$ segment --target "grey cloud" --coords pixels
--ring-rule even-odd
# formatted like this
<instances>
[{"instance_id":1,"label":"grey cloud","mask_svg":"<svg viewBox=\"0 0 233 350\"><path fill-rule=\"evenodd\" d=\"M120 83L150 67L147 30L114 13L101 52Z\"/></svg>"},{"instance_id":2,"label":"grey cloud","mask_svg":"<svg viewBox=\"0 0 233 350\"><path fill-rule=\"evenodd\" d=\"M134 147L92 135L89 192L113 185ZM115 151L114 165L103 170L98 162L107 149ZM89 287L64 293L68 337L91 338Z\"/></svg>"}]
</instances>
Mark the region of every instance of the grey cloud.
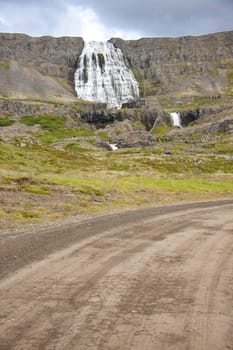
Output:
<instances>
[{"instance_id":1,"label":"grey cloud","mask_svg":"<svg viewBox=\"0 0 233 350\"><path fill-rule=\"evenodd\" d=\"M233 21L233 0L125 0L39 0L0 0L0 17L6 19L8 12L14 20L13 31L24 31L33 35L52 34L56 33L56 29L66 9L70 5L80 6L87 8L93 9L105 27L139 32L144 36L173 36L193 34L195 35L218 31L231 30ZM24 21L20 20L19 16L25 16ZM4 25L0 23L0 31Z\"/></svg>"},{"instance_id":2,"label":"grey cloud","mask_svg":"<svg viewBox=\"0 0 233 350\"><path fill-rule=\"evenodd\" d=\"M85 0L85 5L94 8L101 18L104 23L109 26L113 24L121 26L123 28L130 28L133 30L137 30L148 36L158 35L167 36L173 36L185 34L198 34L232 29L233 17L233 0L154 0L127 0L119 0L112 2L108 0Z\"/></svg>"},{"instance_id":3,"label":"grey cloud","mask_svg":"<svg viewBox=\"0 0 233 350\"><path fill-rule=\"evenodd\" d=\"M0 30L2 31L7 30L13 32L22 32L27 33L33 35L41 35L50 34L57 24L61 15L63 8L58 1L55 7L55 0L48 1L42 0L40 2L32 0L33 1L19 0L11 0L7 1L3 0L0 0L0 16L7 20L8 26L0 25Z\"/></svg>"}]
</instances>

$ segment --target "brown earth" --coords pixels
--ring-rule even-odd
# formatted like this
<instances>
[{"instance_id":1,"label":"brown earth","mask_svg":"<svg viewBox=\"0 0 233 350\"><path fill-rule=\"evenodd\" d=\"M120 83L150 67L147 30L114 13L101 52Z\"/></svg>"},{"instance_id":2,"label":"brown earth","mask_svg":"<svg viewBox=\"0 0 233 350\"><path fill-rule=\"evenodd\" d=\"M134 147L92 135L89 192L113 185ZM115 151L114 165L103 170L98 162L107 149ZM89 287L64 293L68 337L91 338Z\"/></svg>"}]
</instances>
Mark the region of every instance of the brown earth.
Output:
<instances>
[{"instance_id":1,"label":"brown earth","mask_svg":"<svg viewBox=\"0 0 233 350\"><path fill-rule=\"evenodd\" d=\"M3 233L0 239L0 350L21 349L80 349L127 349L171 349L214 350L233 349L233 219L232 214L233 200L213 202L189 204L147 209L107 215L75 222L53 225L38 229L31 228Z\"/></svg>"}]
</instances>

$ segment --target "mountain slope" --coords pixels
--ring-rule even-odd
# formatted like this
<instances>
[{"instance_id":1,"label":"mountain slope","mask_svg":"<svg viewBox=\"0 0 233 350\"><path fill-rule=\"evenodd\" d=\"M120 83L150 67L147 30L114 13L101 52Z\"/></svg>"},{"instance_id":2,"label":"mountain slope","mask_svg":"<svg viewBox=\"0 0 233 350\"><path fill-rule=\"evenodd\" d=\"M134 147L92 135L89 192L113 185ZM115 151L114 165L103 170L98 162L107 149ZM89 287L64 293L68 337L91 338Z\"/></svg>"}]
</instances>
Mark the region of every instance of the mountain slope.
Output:
<instances>
[{"instance_id":1,"label":"mountain slope","mask_svg":"<svg viewBox=\"0 0 233 350\"><path fill-rule=\"evenodd\" d=\"M57 98L64 97L62 98L73 99L74 97L71 93L62 87L56 80L51 77L43 75L35 69L29 66L22 65L16 61L7 61L7 62L0 64L0 93L3 97L22 98L40 99Z\"/></svg>"},{"instance_id":2,"label":"mountain slope","mask_svg":"<svg viewBox=\"0 0 233 350\"><path fill-rule=\"evenodd\" d=\"M195 36L189 36L174 38L143 38L139 40L135 40L125 41L121 39L110 39L114 44L121 49L128 59L131 66L141 84L141 92L146 96L150 96L162 94L179 95L202 95L225 94L232 93L233 51L233 31L225 32L193 37Z\"/></svg>"},{"instance_id":3,"label":"mountain slope","mask_svg":"<svg viewBox=\"0 0 233 350\"><path fill-rule=\"evenodd\" d=\"M76 37L77 38L67 37L55 38L47 36L36 38L21 34L15 34L1 33L0 36L0 94L4 96L9 96L16 95L28 97L34 96L43 98L58 95L65 98L75 96L73 85L73 77L77 59L81 53L83 46L83 42L82 38Z\"/></svg>"},{"instance_id":4,"label":"mountain slope","mask_svg":"<svg viewBox=\"0 0 233 350\"><path fill-rule=\"evenodd\" d=\"M233 31L224 32L194 37L190 36L174 38L143 38L139 40L126 41L116 38L110 39L113 44L121 49L127 58L136 78L139 82L142 96L172 95L177 97L203 95L232 95L233 91ZM84 44L83 38L77 37L65 37L55 38L47 36L35 38L22 34L16 34L0 33L0 81L2 81L0 92L1 96L21 95L31 97L32 95L44 97L58 95L66 98L71 95L75 97L73 85L75 69ZM41 86L45 86L44 90L35 86L38 79ZM22 76L18 73L22 68ZM12 66L18 68L13 71ZM24 81L24 86L19 82Z\"/></svg>"}]
</instances>

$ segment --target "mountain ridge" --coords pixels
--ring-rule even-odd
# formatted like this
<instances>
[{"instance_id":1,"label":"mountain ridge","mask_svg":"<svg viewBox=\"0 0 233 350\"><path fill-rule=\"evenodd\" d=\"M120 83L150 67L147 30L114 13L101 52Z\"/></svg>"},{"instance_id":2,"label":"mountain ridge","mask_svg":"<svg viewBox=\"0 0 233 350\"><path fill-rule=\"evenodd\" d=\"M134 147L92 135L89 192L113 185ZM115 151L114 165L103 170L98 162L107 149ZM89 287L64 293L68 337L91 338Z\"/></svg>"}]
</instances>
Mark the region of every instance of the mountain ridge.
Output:
<instances>
[{"instance_id":1,"label":"mountain ridge","mask_svg":"<svg viewBox=\"0 0 233 350\"><path fill-rule=\"evenodd\" d=\"M125 41L118 39L112 39L111 41L122 50L128 59L138 79L141 83L141 91L144 96L150 96L163 94L180 95L223 94L227 93L228 85L228 73L232 71L233 57L233 32L230 31L200 36L189 36L173 38L143 38L139 40Z\"/></svg>"},{"instance_id":2,"label":"mountain ridge","mask_svg":"<svg viewBox=\"0 0 233 350\"><path fill-rule=\"evenodd\" d=\"M110 42L121 49L127 58L136 78L139 82L142 96L175 95L179 96L224 94L231 92L232 88L229 84L229 75L233 70L233 31L226 31L196 36L141 38L137 40L125 40L118 38L111 38ZM71 99L76 97L74 89L74 74L80 54L84 45L84 40L80 37L70 37L64 36L55 38L51 36L33 37L26 34L10 33L0 33L0 83L0 94L4 97L16 96L41 98L61 96L66 99ZM15 86L13 78L8 82L8 76L13 75L11 62L18 63L19 69L23 67L32 70L31 80L42 78L44 87L35 92L35 82L25 81L34 93L30 95L21 87ZM45 84L44 77L53 79L53 87L51 87L51 81ZM16 78L21 81L25 79L25 74ZM35 71L41 76L35 77Z\"/></svg>"}]
</instances>

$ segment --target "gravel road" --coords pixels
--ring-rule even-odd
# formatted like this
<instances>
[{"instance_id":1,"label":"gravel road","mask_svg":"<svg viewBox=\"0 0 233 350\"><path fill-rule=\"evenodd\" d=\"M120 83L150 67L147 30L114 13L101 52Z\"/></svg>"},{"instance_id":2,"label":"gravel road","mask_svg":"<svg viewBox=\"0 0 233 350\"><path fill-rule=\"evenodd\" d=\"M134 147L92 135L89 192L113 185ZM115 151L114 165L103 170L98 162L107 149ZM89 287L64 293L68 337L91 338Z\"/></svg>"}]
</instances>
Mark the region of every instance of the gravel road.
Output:
<instances>
[{"instance_id":1,"label":"gravel road","mask_svg":"<svg viewBox=\"0 0 233 350\"><path fill-rule=\"evenodd\" d=\"M233 200L215 202L187 204L138 210L101 216L76 222L68 222L41 228L29 228L17 232L3 233L0 237L0 350L129 350L233 350Z\"/></svg>"}]
</instances>

